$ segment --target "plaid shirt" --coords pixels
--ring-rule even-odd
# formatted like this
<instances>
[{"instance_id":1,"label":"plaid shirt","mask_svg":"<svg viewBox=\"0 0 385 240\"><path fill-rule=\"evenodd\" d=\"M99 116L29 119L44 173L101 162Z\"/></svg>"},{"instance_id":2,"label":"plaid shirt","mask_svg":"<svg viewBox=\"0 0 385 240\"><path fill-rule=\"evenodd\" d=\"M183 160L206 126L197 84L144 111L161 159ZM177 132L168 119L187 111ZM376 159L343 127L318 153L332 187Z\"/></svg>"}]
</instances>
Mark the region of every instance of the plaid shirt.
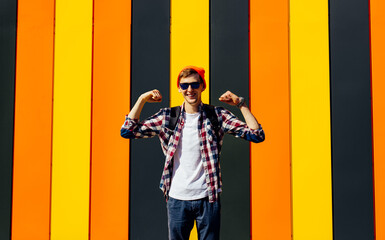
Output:
<instances>
[{"instance_id":1,"label":"plaid shirt","mask_svg":"<svg viewBox=\"0 0 385 240\"><path fill-rule=\"evenodd\" d=\"M250 129L245 123L241 121L233 114L229 111L221 107L215 107L215 111L218 117L218 122L221 127L217 136L214 132L213 127L202 108L203 104L201 104L199 110L201 113L201 117L198 122L198 128L200 143L201 157L203 164L208 189L209 201L214 203L218 198L218 194L222 186L219 158L221 148L224 134L227 133L246 140L258 143L264 141L265 137L263 130L260 125L258 130ZM181 113L174 130L168 129L170 118L171 108L164 108L152 116L141 122L136 119L132 119L127 116L125 121L121 129L121 136L125 138L150 138L158 134L162 149L166 157L160 184L160 188L167 199L170 188L173 168L173 157L178 145L185 120L184 104L181 107Z\"/></svg>"}]
</instances>

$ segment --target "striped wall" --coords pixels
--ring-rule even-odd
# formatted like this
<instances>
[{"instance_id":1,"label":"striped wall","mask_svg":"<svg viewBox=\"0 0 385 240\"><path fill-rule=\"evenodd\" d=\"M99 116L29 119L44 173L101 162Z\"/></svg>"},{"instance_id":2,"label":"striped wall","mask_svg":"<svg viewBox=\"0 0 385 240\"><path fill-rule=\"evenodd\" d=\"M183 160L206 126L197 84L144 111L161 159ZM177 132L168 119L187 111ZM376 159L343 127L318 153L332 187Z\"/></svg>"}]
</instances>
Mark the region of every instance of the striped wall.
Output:
<instances>
[{"instance_id":1,"label":"striped wall","mask_svg":"<svg viewBox=\"0 0 385 240\"><path fill-rule=\"evenodd\" d=\"M240 0L235 3L233 0L212 0L210 3L210 69L211 73L210 86L210 103L214 105L220 105L225 106L218 99L222 94L229 90L242 96L249 101L249 73L248 16L248 0ZM250 190L250 144L245 141L241 141L231 136L225 136L221 152L221 165L223 185L223 192L221 196L222 215L221 230L220 234L222 239L249 239L251 228L250 224L244 224L250 222L251 199ZM238 116L242 115L237 108L230 109Z\"/></svg>"},{"instance_id":2,"label":"striped wall","mask_svg":"<svg viewBox=\"0 0 385 240\"><path fill-rule=\"evenodd\" d=\"M330 16L330 77L331 99L331 124L333 180L333 221L335 238L362 239L374 239L374 227L373 170L371 104L370 43L369 20L368 16L369 8L368 1L361 0L357 1L343 1L337 2L330 2L329 10ZM357 125L356 119L357 113L360 113L359 125ZM360 134L355 133L354 128L359 129ZM349 5L349 12L344 5ZM384 214L379 212L375 214Z\"/></svg>"},{"instance_id":3,"label":"striped wall","mask_svg":"<svg viewBox=\"0 0 385 240\"><path fill-rule=\"evenodd\" d=\"M51 196L51 239L83 239L87 237L89 228L90 176L91 114L92 41L92 1L83 1L78 3L74 1L55 1L55 35L53 79L53 115L52 138L52 159Z\"/></svg>"},{"instance_id":4,"label":"striped wall","mask_svg":"<svg viewBox=\"0 0 385 240\"><path fill-rule=\"evenodd\" d=\"M385 9L385 2L378 0L371 0L370 5L370 10L371 16L370 20L371 58L371 69L372 113L373 155L374 192L375 216L375 235L377 239L385 239L385 211L385 178L384 174L385 168L385 150L383 147L385 143L385 126L382 124L385 120L385 113L384 109L385 103L385 96L383 93L385 90L385 84L383 80L385 77L385 69L382 67L385 60L385 48L384 44L385 38L385 34L382 27L385 26L385 16L382 14Z\"/></svg>"},{"instance_id":5,"label":"striped wall","mask_svg":"<svg viewBox=\"0 0 385 240\"><path fill-rule=\"evenodd\" d=\"M179 93L175 80L182 68L188 65L193 65L202 67L205 69L206 83L206 89L202 94L202 101L208 103L210 100L209 96L211 87L210 86L210 41L209 37L210 35L209 24L210 8L209 1L205 0L199 0L195 1L170 1L170 14L171 18L170 29L170 84L170 106L175 106L183 104L183 96ZM191 239L197 239L197 233L196 226L195 224L191 235ZM188 29L195 29L192 31ZM187 11L183 9L189 9Z\"/></svg>"},{"instance_id":6,"label":"striped wall","mask_svg":"<svg viewBox=\"0 0 385 240\"><path fill-rule=\"evenodd\" d=\"M92 86L91 142L90 191L90 218L89 233L90 239L100 240L111 239L126 239L128 234L129 206L128 207L129 187L128 171L129 167L129 142L116 137L116 126L121 124L121 116L125 114L129 107L130 87L130 73L131 50L130 46L131 38L130 26L131 22L131 5L129 1L119 0L108 1L94 0L93 10L94 20L93 49Z\"/></svg>"},{"instance_id":7,"label":"striped wall","mask_svg":"<svg viewBox=\"0 0 385 240\"><path fill-rule=\"evenodd\" d=\"M292 199L292 210L293 216L292 221L293 225L292 232L295 239L304 240L308 239L321 240L332 239L332 207L331 148L329 78L328 17L328 7L326 1L314 1L292 0L290 4L290 38L289 42L290 52L290 82L291 146Z\"/></svg>"},{"instance_id":8,"label":"striped wall","mask_svg":"<svg viewBox=\"0 0 385 240\"><path fill-rule=\"evenodd\" d=\"M156 88L163 94L163 103L145 105L141 118L148 117L162 107L179 105L183 101L176 89L176 75L183 66L193 64L206 68L208 88L204 91L203 102L225 106L217 100L221 93L230 90L246 98L251 109L266 130L266 141L260 144L252 144L226 136L221 161L223 173L222 218L221 239L306 240L310 239L339 240L385 239L385 181L384 177L385 107L384 89L385 35L383 30L385 5L382 0L332 0L328 1L280 0L220 0L179 1L159 0L81 0L5 0L0 3L0 151L0 240L69 239L167 239L167 219L164 199L158 187L164 159L157 138L131 141L120 138L119 131L125 115L142 92ZM228 106L229 110L242 117L236 108ZM189 239L198 239L195 231Z\"/></svg>"},{"instance_id":9,"label":"striped wall","mask_svg":"<svg viewBox=\"0 0 385 240\"><path fill-rule=\"evenodd\" d=\"M12 204L12 190L13 146L14 136L13 132L14 128L15 88L16 47L17 11L17 1L13 0L0 1L0 25L1 29L0 36L0 64L1 68L0 75L0 131L1 131L0 138L0 199L0 238L9 239L10 235Z\"/></svg>"},{"instance_id":10,"label":"striped wall","mask_svg":"<svg viewBox=\"0 0 385 240\"><path fill-rule=\"evenodd\" d=\"M254 239L290 239L292 230L291 197L291 149L290 126L290 79L289 48L289 3L285 0L264 1L250 1L250 103L251 111L257 115L267 134L266 139L263 144L251 144L251 234Z\"/></svg>"},{"instance_id":11,"label":"striped wall","mask_svg":"<svg viewBox=\"0 0 385 240\"><path fill-rule=\"evenodd\" d=\"M170 2L163 0L132 0L132 37L131 48L132 52L131 57L131 106L133 106L140 95L141 94L152 89L157 89L162 93L163 99L161 103L155 104L147 104L143 109L141 116L142 119L152 115L157 112L160 108L169 106L170 90ZM149 139L141 139L130 143L130 203L129 239L152 239L163 238L167 239L167 216L164 198L162 193L159 189L159 183L164 163L163 159L163 154L159 145L159 140L155 138ZM124 114L122 119L124 122Z\"/></svg>"},{"instance_id":12,"label":"striped wall","mask_svg":"<svg viewBox=\"0 0 385 240\"><path fill-rule=\"evenodd\" d=\"M48 240L50 227L51 193L51 168L52 146L52 112L53 108L52 99L53 94L54 32L54 17L55 9L54 2L50 0L33 1L18 1L17 55L16 60L15 126L24 126L26 121L32 127L26 132L26 128L20 127L15 128L14 133L13 180L12 239L37 239Z\"/></svg>"}]
</instances>

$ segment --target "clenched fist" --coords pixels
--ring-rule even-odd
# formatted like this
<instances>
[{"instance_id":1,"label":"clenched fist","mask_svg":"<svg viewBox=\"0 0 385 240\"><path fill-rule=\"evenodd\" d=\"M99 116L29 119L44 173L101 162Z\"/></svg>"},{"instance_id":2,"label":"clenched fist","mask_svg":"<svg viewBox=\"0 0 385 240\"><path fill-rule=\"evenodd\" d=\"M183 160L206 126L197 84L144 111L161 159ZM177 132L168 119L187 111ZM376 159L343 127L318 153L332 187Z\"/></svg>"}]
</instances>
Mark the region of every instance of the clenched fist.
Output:
<instances>
[{"instance_id":1,"label":"clenched fist","mask_svg":"<svg viewBox=\"0 0 385 240\"><path fill-rule=\"evenodd\" d=\"M236 95L233 93L229 91L225 92L227 93L222 94L219 98L220 101L226 103L230 105L236 106L240 101L240 98Z\"/></svg>"},{"instance_id":2,"label":"clenched fist","mask_svg":"<svg viewBox=\"0 0 385 240\"><path fill-rule=\"evenodd\" d=\"M151 102L149 103L157 102L161 102L162 100L162 96L160 92L158 91L160 90L155 89L153 90L152 90L142 94L141 97L145 102Z\"/></svg>"}]
</instances>

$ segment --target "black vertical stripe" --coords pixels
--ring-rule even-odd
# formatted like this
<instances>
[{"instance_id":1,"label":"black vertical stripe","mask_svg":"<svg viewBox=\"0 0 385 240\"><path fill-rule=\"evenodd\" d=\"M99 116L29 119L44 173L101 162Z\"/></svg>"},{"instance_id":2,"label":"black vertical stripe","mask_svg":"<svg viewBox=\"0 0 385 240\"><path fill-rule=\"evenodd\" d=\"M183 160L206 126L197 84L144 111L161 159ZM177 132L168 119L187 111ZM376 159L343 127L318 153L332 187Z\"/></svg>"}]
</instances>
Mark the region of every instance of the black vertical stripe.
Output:
<instances>
[{"instance_id":1,"label":"black vertical stripe","mask_svg":"<svg viewBox=\"0 0 385 240\"><path fill-rule=\"evenodd\" d=\"M0 134L0 218L0 239L10 239L11 231L11 217L12 195L12 177L13 155L14 109L15 68L16 50L17 6L17 0L4 0L0 2Z\"/></svg>"},{"instance_id":2,"label":"black vertical stripe","mask_svg":"<svg viewBox=\"0 0 385 240\"><path fill-rule=\"evenodd\" d=\"M243 120L241 112L236 108L220 102L218 99L220 95L229 90L238 95L249 99L249 49L248 20L249 7L248 0L211 0L210 10L210 88L211 104L223 106L231 111ZM249 167L250 155L249 143L243 140L237 139L232 136L225 136L222 151L220 163L221 163L223 184L223 192L221 196L222 206L221 239L250 239L250 169Z\"/></svg>"},{"instance_id":3,"label":"black vertical stripe","mask_svg":"<svg viewBox=\"0 0 385 240\"><path fill-rule=\"evenodd\" d=\"M170 47L169 32L170 4L169 0L132 0L132 22L131 89L131 106L133 106L140 95L145 92L154 89L158 89L161 93L163 97L162 103L147 103L144 107L141 115L141 119L148 117L157 112L160 108L169 106L169 91ZM167 239L167 217L165 201L159 186L160 179L164 164L164 156L161 149L158 137L150 139L131 140L130 150L130 240L143 239Z\"/></svg>"},{"instance_id":4,"label":"black vertical stripe","mask_svg":"<svg viewBox=\"0 0 385 240\"><path fill-rule=\"evenodd\" d=\"M330 26L330 65L332 130L333 202L333 216L334 240L346 239L351 240L367 240L374 239L373 187L372 172L372 145L370 67L369 10L368 0L329 0Z\"/></svg>"}]
</instances>

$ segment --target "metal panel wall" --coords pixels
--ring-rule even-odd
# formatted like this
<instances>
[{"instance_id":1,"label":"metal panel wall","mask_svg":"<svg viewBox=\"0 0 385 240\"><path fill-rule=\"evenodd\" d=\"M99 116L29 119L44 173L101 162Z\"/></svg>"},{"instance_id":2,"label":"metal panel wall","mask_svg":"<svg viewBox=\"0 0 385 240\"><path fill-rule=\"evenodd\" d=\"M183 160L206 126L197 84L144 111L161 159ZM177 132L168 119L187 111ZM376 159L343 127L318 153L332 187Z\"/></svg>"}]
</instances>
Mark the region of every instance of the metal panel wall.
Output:
<instances>
[{"instance_id":1,"label":"metal panel wall","mask_svg":"<svg viewBox=\"0 0 385 240\"><path fill-rule=\"evenodd\" d=\"M178 106L182 104L184 100L183 96L179 92L176 82L179 73L186 65L192 65L204 68L205 70L206 89L202 92L202 102L209 103L210 83L209 52L209 0L198 0L194 1L171 1L171 13L170 42L170 68L171 72L170 79L170 106ZM195 224L190 236L191 240L198 239L196 225Z\"/></svg>"},{"instance_id":2,"label":"metal panel wall","mask_svg":"<svg viewBox=\"0 0 385 240\"><path fill-rule=\"evenodd\" d=\"M327 2L320 0L315 1L297 0L290 0L290 69L291 77L290 82L291 100L292 185L293 240L332 240L332 204L330 130L330 108L329 69L328 6Z\"/></svg>"},{"instance_id":3,"label":"metal panel wall","mask_svg":"<svg viewBox=\"0 0 385 240\"><path fill-rule=\"evenodd\" d=\"M0 239L9 239L11 231L11 217L12 195L12 181L13 149L14 117L15 66L16 46L17 6L17 0L5 0L0 2L0 87L0 130L1 134L0 139L0 219Z\"/></svg>"},{"instance_id":4,"label":"metal panel wall","mask_svg":"<svg viewBox=\"0 0 385 240\"><path fill-rule=\"evenodd\" d=\"M168 107L169 103L169 74L170 50L169 31L170 4L168 0L132 0L132 37L131 48L132 52L131 59L131 106L133 106L140 95L145 92L154 89L158 89L161 93L163 97L162 103L154 104L147 103L144 107L140 119L143 119L153 114L163 107ZM129 215L130 219L130 240L145 239L167 239L167 217L165 200L162 193L159 189L159 184L165 158L161 150L158 137L150 139L139 139L130 141L130 211Z\"/></svg>"},{"instance_id":5,"label":"metal panel wall","mask_svg":"<svg viewBox=\"0 0 385 240\"><path fill-rule=\"evenodd\" d=\"M276 0L272 1L259 0L250 2L250 101L251 109L262 125L267 136L265 141L261 144L251 144L251 170L252 204L251 208L252 214L252 238L270 240L291 240L292 229L291 208L291 190L290 125L289 50L289 2L285 0Z\"/></svg>"},{"instance_id":6,"label":"metal panel wall","mask_svg":"<svg viewBox=\"0 0 385 240\"><path fill-rule=\"evenodd\" d=\"M205 68L206 89L202 94L202 100L205 104L209 102L209 93L210 89L209 82L210 78L209 57L209 0L196 0L194 1L171 1L170 50L170 69L171 73L170 84L170 106L181 105L184 100L178 89L176 82L177 77L182 68L188 65L192 65Z\"/></svg>"},{"instance_id":7,"label":"metal panel wall","mask_svg":"<svg viewBox=\"0 0 385 240\"><path fill-rule=\"evenodd\" d=\"M13 199L12 218L12 240L45 240L49 240L51 188L51 166L52 120L53 62L54 38L54 0L41 0L37 1L19 0L18 5L18 27L16 79L15 125Z\"/></svg>"},{"instance_id":8,"label":"metal panel wall","mask_svg":"<svg viewBox=\"0 0 385 240\"><path fill-rule=\"evenodd\" d=\"M53 132L52 149L52 186L51 233L51 240L63 239L84 240L89 238L89 199L90 169L91 113L92 47L93 1L57 0L55 4L55 47L54 72Z\"/></svg>"},{"instance_id":9,"label":"metal panel wall","mask_svg":"<svg viewBox=\"0 0 385 240\"><path fill-rule=\"evenodd\" d=\"M368 16L369 10L368 0L329 0L330 54L331 110L332 129L331 133L332 139L333 185L333 216L334 236L335 240L347 239L351 240L374 239L373 190L372 159L372 138L370 64L369 20Z\"/></svg>"},{"instance_id":10,"label":"metal panel wall","mask_svg":"<svg viewBox=\"0 0 385 240\"><path fill-rule=\"evenodd\" d=\"M385 118L385 80L385 44L385 34L384 30L385 22L385 1L379 0L371 0L370 5L371 42L371 59L372 81L372 104L373 136L373 152L375 200L375 233L376 239L381 240L385 239L385 167L385 124L384 126Z\"/></svg>"},{"instance_id":11,"label":"metal panel wall","mask_svg":"<svg viewBox=\"0 0 385 240\"><path fill-rule=\"evenodd\" d=\"M104 1L94 0L94 9L93 80L92 134L91 177L90 226L90 240L120 239L128 239L128 216L129 168L129 141L122 138L116 133L124 119L124 115L129 108L130 88L130 69L131 1L123 0Z\"/></svg>"},{"instance_id":12,"label":"metal panel wall","mask_svg":"<svg viewBox=\"0 0 385 240\"><path fill-rule=\"evenodd\" d=\"M249 51L248 18L249 4L247 0L236 1L234 0L211 0L210 7L210 87L211 104L216 105L223 106L233 112L241 119L243 119L241 112L237 108L222 103L218 99L222 94L229 90L238 95L245 97L248 105L249 95ZM223 192L221 195L222 211L221 232L221 239L250 239L250 143L230 136L225 136L220 160L222 172L223 188Z\"/></svg>"}]
</instances>

